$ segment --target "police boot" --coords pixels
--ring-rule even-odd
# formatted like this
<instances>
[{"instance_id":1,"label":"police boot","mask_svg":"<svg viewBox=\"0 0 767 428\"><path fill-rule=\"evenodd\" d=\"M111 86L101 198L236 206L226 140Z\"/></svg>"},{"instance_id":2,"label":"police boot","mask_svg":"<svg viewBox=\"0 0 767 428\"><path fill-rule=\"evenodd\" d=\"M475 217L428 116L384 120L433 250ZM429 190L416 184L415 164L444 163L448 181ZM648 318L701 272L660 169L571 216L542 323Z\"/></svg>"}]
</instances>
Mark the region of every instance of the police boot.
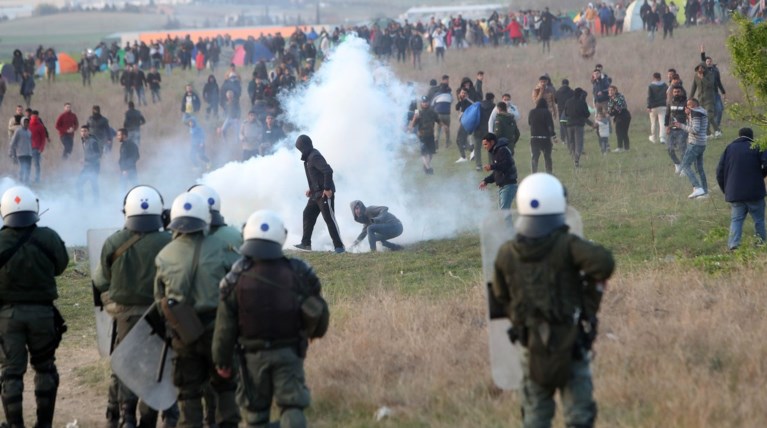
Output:
<instances>
[{"instance_id":1,"label":"police boot","mask_svg":"<svg viewBox=\"0 0 767 428\"><path fill-rule=\"evenodd\" d=\"M173 402L175 403L169 408L163 411L161 417L162 421L161 428L176 428L179 417L179 411L177 402Z\"/></svg>"},{"instance_id":2,"label":"police boot","mask_svg":"<svg viewBox=\"0 0 767 428\"><path fill-rule=\"evenodd\" d=\"M280 421L280 426L283 427L299 428L303 428L307 426L307 422L304 414L303 409L299 408L292 407L288 407L282 409Z\"/></svg>"},{"instance_id":3,"label":"police boot","mask_svg":"<svg viewBox=\"0 0 767 428\"><path fill-rule=\"evenodd\" d=\"M146 403L141 402L138 407L140 418L138 428L156 428L157 424L158 416L158 412L145 404Z\"/></svg>"},{"instance_id":4,"label":"police boot","mask_svg":"<svg viewBox=\"0 0 767 428\"><path fill-rule=\"evenodd\" d=\"M106 413L106 418L107 420L104 426L106 428L119 428L119 404L115 403L109 403Z\"/></svg>"},{"instance_id":5,"label":"police boot","mask_svg":"<svg viewBox=\"0 0 767 428\"><path fill-rule=\"evenodd\" d=\"M132 400L128 401L120 401L120 415L119 428L137 428L136 412L137 404L137 400Z\"/></svg>"},{"instance_id":6,"label":"police boot","mask_svg":"<svg viewBox=\"0 0 767 428\"><path fill-rule=\"evenodd\" d=\"M56 391L55 389L51 391L35 391L35 395L37 407L36 411L37 417L37 421L33 428L51 428L54 414L56 397Z\"/></svg>"}]
</instances>

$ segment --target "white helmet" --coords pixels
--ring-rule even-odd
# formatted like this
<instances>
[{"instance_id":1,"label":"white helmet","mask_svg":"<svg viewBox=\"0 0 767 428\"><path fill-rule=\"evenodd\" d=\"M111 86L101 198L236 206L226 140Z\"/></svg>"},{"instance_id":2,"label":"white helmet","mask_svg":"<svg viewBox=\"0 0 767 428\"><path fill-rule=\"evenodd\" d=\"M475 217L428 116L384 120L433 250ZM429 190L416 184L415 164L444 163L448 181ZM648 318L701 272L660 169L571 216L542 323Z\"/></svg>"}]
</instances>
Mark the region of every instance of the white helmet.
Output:
<instances>
[{"instance_id":1,"label":"white helmet","mask_svg":"<svg viewBox=\"0 0 767 428\"><path fill-rule=\"evenodd\" d=\"M275 259L283 257L282 249L287 237L287 231L281 219L275 212L267 210L260 210L250 215L243 229L243 236L244 242L240 249L241 254L257 259Z\"/></svg>"},{"instance_id":2,"label":"white helmet","mask_svg":"<svg viewBox=\"0 0 767 428\"><path fill-rule=\"evenodd\" d=\"M0 202L0 213L2 217L4 225L8 227L26 227L36 223L39 219L38 213L39 211L39 201L37 197L29 188L22 186L15 186L5 191Z\"/></svg>"},{"instance_id":3,"label":"white helmet","mask_svg":"<svg viewBox=\"0 0 767 428\"><path fill-rule=\"evenodd\" d=\"M547 235L557 228L565 224L565 215L567 207L565 189L559 180L552 175L545 173L535 173L525 178L520 184L516 196L517 205L519 214L515 227L518 233L524 236L535 238Z\"/></svg>"},{"instance_id":4,"label":"white helmet","mask_svg":"<svg viewBox=\"0 0 767 428\"><path fill-rule=\"evenodd\" d=\"M164 202L162 197L156 189L150 186L144 185L139 185L130 190L126 195L124 200L123 211L126 217L125 226L126 229L137 232L149 232L156 231L163 227L162 216Z\"/></svg>"},{"instance_id":5,"label":"white helmet","mask_svg":"<svg viewBox=\"0 0 767 428\"><path fill-rule=\"evenodd\" d=\"M174 231L184 233L190 233L204 230L208 227L210 220L210 213L208 204L202 197L195 193L186 192L178 196L174 201L171 208L171 221L168 227Z\"/></svg>"},{"instance_id":6,"label":"white helmet","mask_svg":"<svg viewBox=\"0 0 767 428\"><path fill-rule=\"evenodd\" d=\"M225 226L226 224L223 217L220 213L221 207L220 195L212 188L208 186L200 184L197 184L188 189L188 192L195 193L201 196L209 204L209 208L211 212L211 226Z\"/></svg>"}]
</instances>

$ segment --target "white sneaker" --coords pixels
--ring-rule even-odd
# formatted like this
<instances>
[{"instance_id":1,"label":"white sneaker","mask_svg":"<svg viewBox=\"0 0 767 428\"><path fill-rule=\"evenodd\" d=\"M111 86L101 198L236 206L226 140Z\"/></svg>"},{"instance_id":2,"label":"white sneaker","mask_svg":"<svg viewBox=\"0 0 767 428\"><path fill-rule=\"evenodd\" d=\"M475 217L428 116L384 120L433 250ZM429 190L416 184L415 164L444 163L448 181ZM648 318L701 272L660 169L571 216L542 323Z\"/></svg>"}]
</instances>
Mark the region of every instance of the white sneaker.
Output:
<instances>
[{"instance_id":1,"label":"white sneaker","mask_svg":"<svg viewBox=\"0 0 767 428\"><path fill-rule=\"evenodd\" d=\"M662 140L659 142L663 145L665 145L668 143L664 140Z\"/></svg>"},{"instance_id":2,"label":"white sneaker","mask_svg":"<svg viewBox=\"0 0 767 428\"><path fill-rule=\"evenodd\" d=\"M679 175L679 177L687 177L687 176L684 170L680 170Z\"/></svg>"},{"instance_id":3,"label":"white sneaker","mask_svg":"<svg viewBox=\"0 0 767 428\"><path fill-rule=\"evenodd\" d=\"M654 143L656 142L655 137L654 135L650 135L648 138L650 142Z\"/></svg>"},{"instance_id":4,"label":"white sneaker","mask_svg":"<svg viewBox=\"0 0 767 428\"><path fill-rule=\"evenodd\" d=\"M674 164L675 170L675 174L680 174L681 170L681 165L679 164Z\"/></svg>"},{"instance_id":5,"label":"white sneaker","mask_svg":"<svg viewBox=\"0 0 767 428\"><path fill-rule=\"evenodd\" d=\"M623 151L621 148L617 148L612 151L615 153L619 153Z\"/></svg>"},{"instance_id":6,"label":"white sneaker","mask_svg":"<svg viewBox=\"0 0 767 428\"><path fill-rule=\"evenodd\" d=\"M694 199L702 196L706 194L706 192L701 188L695 187L697 188L694 188L692 193L687 197L690 199Z\"/></svg>"},{"instance_id":7,"label":"white sneaker","mask_svg":"<svg viewBox=\"0 0 767 428\"><path fill-rule=\"evenodd\" d=\"M722 132L717 130L714 134L714 138L718 138L722 136Z\"/></svg>"},{"instance_id":8,"label":"white sneaker","mask_svg":"<svg viewBox=\"0 0 767 428\"><path fill-rule=\"evenodd\" d=\"M474 160L475 156L474 150L472 150L472 152L470 154L470 160Z\"/></svg>"},{"instance_id":9,"label":"white sneaker","mask_svg":"<svg viewBox=\"0 0 767 428\"><path fill-rule=\"evenodd\" d=\"M696 199L705 199L709 198L710 194L706 192L706 193L703 194L697 197Z\"/></svg>"},{"instance_id":10,"label":"white sneaker","mask_svg":"<svg viewBox=\"0 0 767 428\"><path fill-rule=\"evenodd\" d=\"M464 157L463 157L459 158L459 159L454 162L456 163L460 163L467 162L467 159Z\"/></svg>"}]
</instances>

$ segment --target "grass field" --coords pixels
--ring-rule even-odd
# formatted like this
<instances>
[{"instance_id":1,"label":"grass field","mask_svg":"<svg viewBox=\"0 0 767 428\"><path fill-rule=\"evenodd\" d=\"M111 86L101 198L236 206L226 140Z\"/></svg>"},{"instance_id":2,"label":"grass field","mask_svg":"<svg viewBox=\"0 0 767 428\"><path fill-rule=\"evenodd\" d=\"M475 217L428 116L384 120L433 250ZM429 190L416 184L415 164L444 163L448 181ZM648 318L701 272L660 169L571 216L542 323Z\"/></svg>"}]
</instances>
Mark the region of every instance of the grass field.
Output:
<instances>
[{"instance_id":1,"label":"grass field","mask_svg":"<svg viewBox=\"0 0 767 428\"><path fill-rule=\"evenodd\" d=\"M600 427L764 427L767 423L763 390L767 363L767 347L761 339L767 333L765 277L767 258L764 248L754 248L750 220L746 222L743 247L734 253L725 252L729 209L715 183L715 165L723 149L744 124L725 117L724 138L710 141L705 158L711 198L688 201L689 181L675 176L664 147L647 141L649 126L643 103L651 73L673 67L681 70L688 89L701 42L720 65L730 100L741 98L729 71L722 27L681 30L674 41L648 43L641 33L600 40L596 59L582 62L572 42L554 43L551 57L541 55L537 47L449 51L444 65L436 65L428 56L423 72L395 65L398 76L421 84L446 72L455 86L462 75L473 77L478 68L486 71L485 91L508 92L523 112L522 138L517 146L516 161L521 177L530 173L526 119L530 93L539 75L548 72L556 82L567 76L574 86L586 86L592 65L600 61L627 98L632 111L631 152L600 156L595 134L588 134L582 167L576 171L561 144L554 148L554 172L568 188L571 204L583 214L585 236L612 249L619 265L603 300L600 331L593 368ZM316 267L332 309L329 335L310 346L306 374L314 400L308 414L313 427L494 427L519 426L519 394L497 390L490 380L478 233L470 232L449 239L414 243L402 252L335 255L301 254ZM80 249L61 281L59 304L71 327L58 354L62 379L56 426L78 419L79 427L97 427L103 419L108 370L95 352L87 263ZM82 89L74 77L41 89L36 102L50 128L64 101L72 101L81 117L91 104L100 103L107 117L120 117L124 108L119 90L100 76L92 89ZM165 102L144 109L144 115L173 121L151 120L144 130L145 140L160 140L180 131L172 125L183 82L202 78L178 73L164 87ZM435 158L435 181L468 176L478 183L482 176L467 165L454 165L458 150L442 146ZM62 171L62 181L51 185L66 191L77 169L76 165L59 166L60 145L53 143L43 168ZM392 416L376 425L372 415L381 406L392 408ZM421 180L417 158L405 165L415 180ZM17 95L7 96L0 117L7 118ZM31 411L33 400L30 385L24 401ZM0 172L12 170L3 157ZM477 225L485 214L476 211Z\"/></svg>"}]
</instances>

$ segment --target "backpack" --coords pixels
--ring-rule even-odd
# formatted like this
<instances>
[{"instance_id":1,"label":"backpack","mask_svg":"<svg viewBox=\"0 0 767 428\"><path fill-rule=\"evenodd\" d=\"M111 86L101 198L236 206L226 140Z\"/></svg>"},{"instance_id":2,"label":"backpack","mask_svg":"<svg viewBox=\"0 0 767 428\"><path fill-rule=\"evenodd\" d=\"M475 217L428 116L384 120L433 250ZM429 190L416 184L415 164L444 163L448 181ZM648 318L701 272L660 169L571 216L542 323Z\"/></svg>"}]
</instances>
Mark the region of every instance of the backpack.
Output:
<instances>
[{"instance_id":1,"label":"backpack","mask_svg":"<svg viewBox=\"0 0 767 428\"><path fill-rule=\"evenodd\" d=\"M480 107L480 102L475 102L465 110L462 115L460 120L462 126L467 133L472 133L479 127L481 114Z\"/></svg>"},{"instance_id":2,"label":"backpack","mask_svg":"<svg viewBox=\"0 0 767 428\"><path fill-rule=\"evenodd\" d=\"M513 116L512 115L511 126L511 137L510 144L512 147L515 146L518 141L520 137L520 132L518 128L517 123Z\"/></svg>"}]
</instances>

